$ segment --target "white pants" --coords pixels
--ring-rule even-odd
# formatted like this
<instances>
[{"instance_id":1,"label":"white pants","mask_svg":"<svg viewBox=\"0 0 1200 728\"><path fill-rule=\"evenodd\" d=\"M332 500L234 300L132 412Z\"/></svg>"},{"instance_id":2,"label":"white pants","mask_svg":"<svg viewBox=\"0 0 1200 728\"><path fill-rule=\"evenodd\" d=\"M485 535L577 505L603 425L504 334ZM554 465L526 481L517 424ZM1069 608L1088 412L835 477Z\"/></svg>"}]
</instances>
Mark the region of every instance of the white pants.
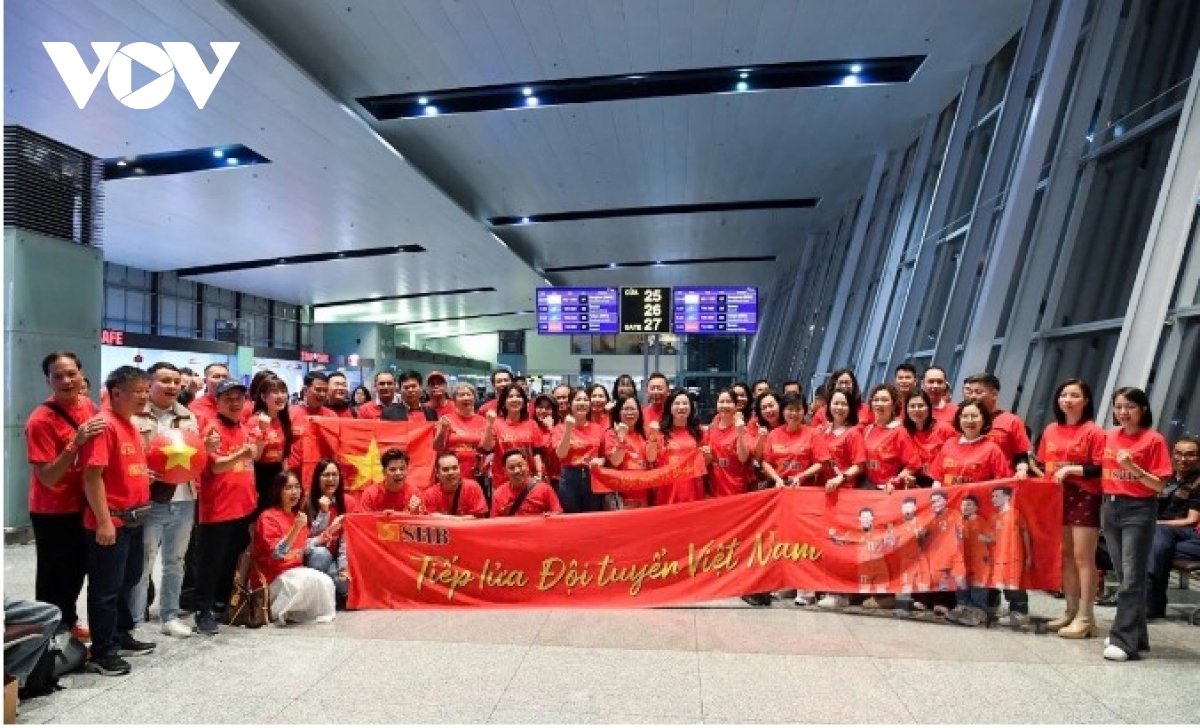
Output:
<instances>
[{"instance_id":1,"label":"white pants","mask_svg":"<svg viewBox=\"0 0 1200 728\"><path fill-rule=\"evenodd\" d=\"M295 567L282 573L270 585L270 608L273 621L281 626L287 622L302 622L314 620L321 622L331 621L335 616L335 588L333 580L326 574L308 567Z\"/></svg>"}]
</instances>

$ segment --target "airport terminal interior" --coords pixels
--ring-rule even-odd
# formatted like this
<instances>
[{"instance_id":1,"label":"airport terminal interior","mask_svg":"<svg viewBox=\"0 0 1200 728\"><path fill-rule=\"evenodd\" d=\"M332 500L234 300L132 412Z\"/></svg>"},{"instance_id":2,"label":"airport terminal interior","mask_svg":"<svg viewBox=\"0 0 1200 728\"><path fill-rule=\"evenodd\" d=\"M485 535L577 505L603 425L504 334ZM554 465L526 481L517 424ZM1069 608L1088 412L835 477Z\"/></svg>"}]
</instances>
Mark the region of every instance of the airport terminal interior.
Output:
<instances>
[{"instance_id":1,"label":"airport terminal interior","mask_svg":"<svg viewBox=\"0 0 1200 728\"><path fill-rule=\"evenodd\" d=\"M6 723L79 723L1196 723L1200 702L1200 244L1200 3L1193 0L4 0L3 482ZM244 548L250 575L251 591L233 573Z\"/></svg>"}]
</instances>

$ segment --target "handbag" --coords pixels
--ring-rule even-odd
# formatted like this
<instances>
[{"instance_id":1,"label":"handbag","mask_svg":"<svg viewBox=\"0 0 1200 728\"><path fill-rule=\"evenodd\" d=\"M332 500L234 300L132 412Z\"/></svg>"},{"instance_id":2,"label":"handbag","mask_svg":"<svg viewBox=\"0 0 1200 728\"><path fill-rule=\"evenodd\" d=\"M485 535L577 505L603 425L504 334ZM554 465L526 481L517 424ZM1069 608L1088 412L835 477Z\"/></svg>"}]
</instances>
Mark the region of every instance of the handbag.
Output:
<instances>
[{"instance_id":1,"label":"handbag","mask_svg":"<svg viewBox=\"0 0 1200 728\"><path fill-rule=\"evenodd\" d=\"M269 587L260 569L255 565L251 548L247 548L239 557L232 590L223 621L230 626L241 626L254 629L267 625L270 621L269 598Z\"/></svg>"}]
</instances>

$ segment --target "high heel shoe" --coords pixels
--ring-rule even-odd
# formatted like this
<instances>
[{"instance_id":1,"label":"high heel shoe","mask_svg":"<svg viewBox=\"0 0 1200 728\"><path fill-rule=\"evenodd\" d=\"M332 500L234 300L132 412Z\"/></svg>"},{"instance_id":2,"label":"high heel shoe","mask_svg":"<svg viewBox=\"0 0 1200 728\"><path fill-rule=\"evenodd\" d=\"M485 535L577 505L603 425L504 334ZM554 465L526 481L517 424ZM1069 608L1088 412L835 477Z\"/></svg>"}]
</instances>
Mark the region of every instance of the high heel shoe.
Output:
<instances>
[{"instance_id":1,"label":"high heel shoe","mask_svg":"<svg viewBox=\"0 0 1200 728\"><path fill-rule=\"evenodd\" d=\"M1099 634L1093 616L1078 615L1069 625L1058 630L1057 635L1066 639L1083 639L1095 637Z\"/></svg>"},{"instance_id":2,"label":"high heel shoe","mask_svg":"<svg viewBox=\"0 0 1200 728\"><path fill-rule=\"evenodd\" d=\"M1047 629L1055 632L1068 626L1074 622L1076 618L1076 612L1068 612L1055 619L1049 621L1046 625Z\"/></svg>"}]
</instances>

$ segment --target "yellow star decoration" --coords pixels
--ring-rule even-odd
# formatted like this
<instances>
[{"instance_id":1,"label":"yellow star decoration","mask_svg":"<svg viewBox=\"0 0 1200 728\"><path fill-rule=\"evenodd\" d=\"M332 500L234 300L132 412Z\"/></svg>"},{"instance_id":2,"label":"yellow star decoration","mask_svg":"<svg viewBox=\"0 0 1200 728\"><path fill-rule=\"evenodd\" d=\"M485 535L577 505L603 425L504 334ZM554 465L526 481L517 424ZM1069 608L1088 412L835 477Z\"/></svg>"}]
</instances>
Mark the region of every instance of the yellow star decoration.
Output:
<instances>
[{"instance_id":1,"label":"yellow star decoration","mask_svg":"<svg viewBox=\"0 0 1200 728\"><path fill-rule=\"evenodd\" d=\"M383 482L383 470L380 460L380 453L377 440L373 437L366 452L358 455L350 454L345 455L344 459L355 468L355 476L352 484L349 489L353 491L360 491L373 482Z\"/></svg>"},{"instance_id":2,"label":"yellow star decoration","mask_svg":"<svg viewBox=\"0 0 1200 728\"><path fill-rule=\"evenodd\" d=\"M171 442L171 444L161 447L160 451L167 456L167 460L164 469L168 471L175 467L179 467L189 470L191 466L191 458L197 452L197 448L191 446L181 439L176 439Z\"/></svg>"}]
</instances>

